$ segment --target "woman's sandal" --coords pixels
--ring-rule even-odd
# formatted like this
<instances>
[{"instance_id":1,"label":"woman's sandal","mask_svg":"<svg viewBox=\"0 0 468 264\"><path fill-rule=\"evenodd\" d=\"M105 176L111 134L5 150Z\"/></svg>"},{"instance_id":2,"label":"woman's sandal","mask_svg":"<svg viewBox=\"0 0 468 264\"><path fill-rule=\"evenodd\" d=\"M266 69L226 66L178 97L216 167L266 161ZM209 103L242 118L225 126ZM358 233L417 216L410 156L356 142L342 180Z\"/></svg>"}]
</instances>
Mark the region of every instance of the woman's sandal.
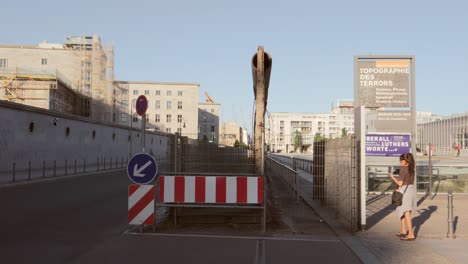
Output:
<instances>
[{"instance_id":1,"label":"woman's sandal","mask_svg":"<svg viewBox=\"0 0 468 264\"><path fill-rule=\"evenodd\" d=\"M396 233L395 235L398 237L403 238L401 237L406 237L407 235L407 233L403 234L404 233Z\"/></svg>"},{"instance_id":2,"label":"woman's sandal","mask_svg":"<svg viewBox=\"0 0 468 264\"><path fill-rule=\"evenodd\" d=\"M417 238L413 237L415 238L409 238L405 236L405 237L400 238L400 240L405 241L413 241Z\"/></svg>"}]
</instances>

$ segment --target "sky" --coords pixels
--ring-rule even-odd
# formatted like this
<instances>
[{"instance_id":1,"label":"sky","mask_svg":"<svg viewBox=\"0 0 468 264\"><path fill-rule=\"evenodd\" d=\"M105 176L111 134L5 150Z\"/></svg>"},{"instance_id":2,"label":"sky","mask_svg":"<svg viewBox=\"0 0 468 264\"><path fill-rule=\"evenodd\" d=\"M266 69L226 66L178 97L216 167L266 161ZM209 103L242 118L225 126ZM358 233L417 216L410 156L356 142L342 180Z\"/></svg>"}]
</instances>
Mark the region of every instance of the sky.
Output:
<instances>
[{"instance_id":1,"label":"sky","mask_svg":"<svg viewBox=\"0 0 468 264\"><path fill-rule=\"evenodd\" d=\"M252 78L251 59L261 44L271 56L273 61L268 100L268 112L329 112L333 100L354 98L353 58L357 55L414 55L416 59L416 107L418 111L431 111L436 114L447 115L468 111L468 1L397 0L385 1L350 0L336 1L310 1L290 0L286 1L208 0L97 1L81 0L76 2L43 0L39 1L17 1L2 2L2 26L0 44L36 44L44 40L53 43L62 43L66 36L99 34L103 42L115 45L115 76L116 80L199 83L199 101L206 101L203 92L207 91L216 102L221 104L221 122L233 120L244 126L251 127L254 96Z\"/></svg>"}]
</instances>

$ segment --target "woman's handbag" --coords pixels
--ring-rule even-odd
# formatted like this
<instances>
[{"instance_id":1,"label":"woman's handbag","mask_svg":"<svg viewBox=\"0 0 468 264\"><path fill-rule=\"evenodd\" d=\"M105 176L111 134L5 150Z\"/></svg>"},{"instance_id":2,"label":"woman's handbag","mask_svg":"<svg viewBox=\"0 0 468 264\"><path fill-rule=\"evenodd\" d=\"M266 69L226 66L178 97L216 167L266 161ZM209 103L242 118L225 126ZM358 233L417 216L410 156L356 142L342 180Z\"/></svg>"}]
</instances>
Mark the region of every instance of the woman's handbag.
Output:
<instances>
[{"instance_id":1,"label":"woman's handbag","mask_svg":"<svg viewBox=\"0 0 468 264\"><path fill-rule=\"evenodd\" d=\"M403 196L406 191L408 187L408 183L405 189L404 193L401 193L399 190L395 190L392 194L392 204L399 206L401 206L403 201ZM403 180L403 184L406 177L406 175L404 179Z\"/></svg>"},{"instance_id":2,"label":"woman's handbag","mask_svg":"<svg viewBox=\"0 0 468 264\"><path fill-rule=\"evenodd\" d=\"M392 204L396 205L397 206L401 206L402 204L403 195L400 191L396 190L392 193Z\"/></svg>"},{"instance_id":3,"label":"woman's handbag","mask_svg":"<svg viewBox=\"0 0 468 264\"><path fill-rule=\"evenodd\" d=\"M398 206L402 206L403 196L407 189L409 184L408 184L405 189L404 193L402 193L398 190L395 190L392 194L392 204L394 204Z\"/></svg>"}]
</instances>

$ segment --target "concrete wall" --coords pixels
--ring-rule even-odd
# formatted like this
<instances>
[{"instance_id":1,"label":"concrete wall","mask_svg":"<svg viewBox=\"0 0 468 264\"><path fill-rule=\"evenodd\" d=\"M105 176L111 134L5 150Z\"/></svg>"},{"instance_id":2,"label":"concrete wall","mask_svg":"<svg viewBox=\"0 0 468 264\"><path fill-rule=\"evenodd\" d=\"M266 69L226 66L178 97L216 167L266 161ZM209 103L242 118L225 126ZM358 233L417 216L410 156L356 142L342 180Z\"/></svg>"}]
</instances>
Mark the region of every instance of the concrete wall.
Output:
<instances>
[{"instance_id":1,"label":"concrete wall","mask_svg":"<svg viewBox=\"0 0 468 264\"><path fill-rule=\"evenodd\" d=\"M0 101L0 183L10 182L12 177L13 162L16 166L16 180L25 180L28 176L29 161L31 162L32 178L42 177L44 162L46 167L46 176L53 174L54 160L57 175L65 173L65 161L67 161L68 174L74 173L75 159L77 163L77 172L83 172L86 163L86 171L96 171L99 162L100 170L104 168L104 158L108 169L111 157L113 161L113 167L126 166L127 158L140 150L140 131L136 129L132 130L128 127L93 121L89 119L57 113L42 109L8 102ZM168 134L148 132L146 136L146 152L152 154L159 160L169 160L171 139ZM32 125L32 132L29 130Z\"/></svg>"}]
</instances>

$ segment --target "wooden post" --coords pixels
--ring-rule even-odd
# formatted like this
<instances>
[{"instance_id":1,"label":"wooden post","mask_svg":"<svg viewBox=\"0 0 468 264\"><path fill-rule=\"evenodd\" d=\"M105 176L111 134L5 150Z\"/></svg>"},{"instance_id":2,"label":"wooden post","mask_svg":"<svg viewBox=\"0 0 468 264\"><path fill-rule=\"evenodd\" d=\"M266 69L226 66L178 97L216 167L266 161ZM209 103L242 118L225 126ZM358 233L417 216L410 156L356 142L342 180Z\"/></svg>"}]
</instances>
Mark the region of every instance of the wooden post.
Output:
<instances>
[{"instance_id":1,"label":"wooden post","mask_svg":"<svg viewBox=\"0 0 468 264\"><path fill-rule=\"evenodd\" d=\"M263 134L265 110L266 100L264 64L264 50L263 46L258 46L257 56L256 79L255 87L256 99L255 123L254 134L255 154L256 174L263 175L263 148L262 144L263 140Z\"/></svg>"}]
</instances>

